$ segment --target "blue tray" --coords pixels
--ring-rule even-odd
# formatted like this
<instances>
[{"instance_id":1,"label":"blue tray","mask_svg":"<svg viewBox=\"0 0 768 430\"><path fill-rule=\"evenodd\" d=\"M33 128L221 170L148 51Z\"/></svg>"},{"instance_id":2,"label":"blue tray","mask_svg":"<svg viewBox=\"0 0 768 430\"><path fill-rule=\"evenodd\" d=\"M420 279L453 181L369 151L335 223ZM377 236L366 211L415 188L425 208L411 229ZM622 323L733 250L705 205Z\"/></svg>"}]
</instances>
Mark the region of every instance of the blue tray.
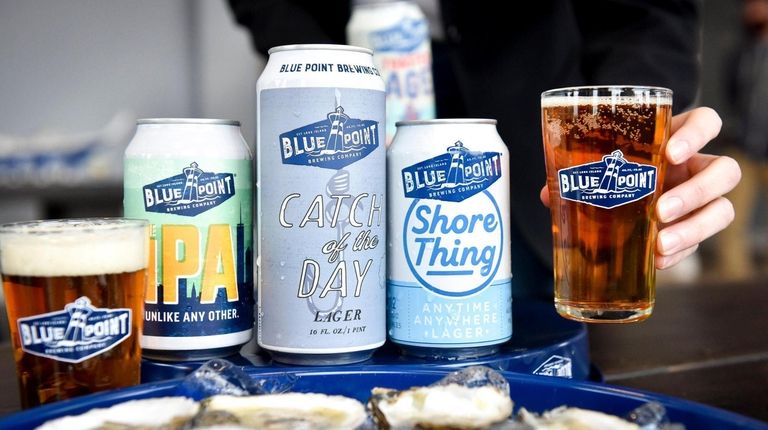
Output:
<instances>
[{"instance_id":1,"label":"blue tray","mask_svg":"<svg viewBox=\"0 0 768 430\"><path fill-rule=\"evenodd\" d=\"M768 424L729 412L700 404L666 396L600 384L549 377L502 372L509 383L516 410L522 406L532 411L539 412L562 405L593 409L622 416L643 403L654 401L664 404L672 421L682 423L690 430L730 430L735 429L768 430ZM350 396L364 402L368 399L371 387L377 386L401 389L413 386L430 384L446 374L448 369L409 369L404 371L401 367L381 366L350 366L340 370L331 370L320 368L298 368L280 371L261 371L255 368L248 369L248 373L262 376L289 373L295 374L298 378L294 391L317 392ZM171 380L86 396L37 408L0 419L0 428L6 430L33 428L48 420L67 415L82 413L94 407L105 407L126 400L175 395L180 380Z\"/></svg>"},{"instance_id":2,"label":"blue tray","mask_svg":"<svg viewBox=\"0 0 768 430\"><path fill-rule=\"evenodd\" d=\"M389 342L378 350L371 359L357 365L392 365L425 368L454 368L477 364L487 366L497 370L565 377L580 380L600 380L599 373L590 367L589 348L585 324L565 319L557 314L551 299L541 300L530 298L520 298L513 302L513 336L510 341L502 345L499 353L478 359L457 361L433 361L400 355L398 348ZM199 367L205 361L174 362L176 363L142 360L142 382L153 382L182 377ZM246 345L243 349L243 354L225 358L235 364L275 370L296 367L274 363L266 353L248 352L249 347L255 350L255 346ZM344 369L344 366L336 366L335 369Z\"/></svg>"}]
</instances>

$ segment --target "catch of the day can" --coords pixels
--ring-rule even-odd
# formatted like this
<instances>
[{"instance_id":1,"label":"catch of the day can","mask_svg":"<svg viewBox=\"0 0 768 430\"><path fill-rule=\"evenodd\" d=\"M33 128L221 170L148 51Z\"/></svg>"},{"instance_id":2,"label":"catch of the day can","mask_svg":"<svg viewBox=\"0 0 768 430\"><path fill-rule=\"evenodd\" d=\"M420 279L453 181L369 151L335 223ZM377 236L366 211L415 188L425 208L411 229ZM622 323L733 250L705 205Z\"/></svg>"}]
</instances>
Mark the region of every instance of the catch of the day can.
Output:
<instances>
[{"instance_id":1,"label":"catch of the day can","mask_svg":"<svg viewBox=\"0 0 768 430\"><path fill-rule=\"evenodd\" d=\"M408 355L442 359L460 359L478 357L496 352L500 344L510 339L512 332L509 199L509 176L508 151L496 130L496 121L488 119L442 119L399 122L396 136L388 152L388 208L389 250L387 285L388 336Z\"/></svg>"},{"instance_id":2,"label":"catch of the day can","mask_svg":"<svg viewBox=\"0 0 768 430\"><path fill-rule=\"evenodd\" d=\"M124 208L126 216L148 219L151 225L149 252L148 284L144 302L143 356L159 360L178 361L225 356L234 353L253 336L253 285L252 158L237 121L206 119L139 119L136 134L126 150L124 161Z\"/></svg>"},{"instance_id":3,"label":"catch of the day can","mask_svg":"<svg viewBox=\"0 0 768 430\"><path fill-rule=\"evenodd\" d=\"M338 45L292 45L272 48L267 65L258 82L257 206L258 210L257 237L258 344L277 361L296 364L336 364L364 361L385 341L385 214L385 173L384 86L369 49Z\"/></svg>"}]
</instances>

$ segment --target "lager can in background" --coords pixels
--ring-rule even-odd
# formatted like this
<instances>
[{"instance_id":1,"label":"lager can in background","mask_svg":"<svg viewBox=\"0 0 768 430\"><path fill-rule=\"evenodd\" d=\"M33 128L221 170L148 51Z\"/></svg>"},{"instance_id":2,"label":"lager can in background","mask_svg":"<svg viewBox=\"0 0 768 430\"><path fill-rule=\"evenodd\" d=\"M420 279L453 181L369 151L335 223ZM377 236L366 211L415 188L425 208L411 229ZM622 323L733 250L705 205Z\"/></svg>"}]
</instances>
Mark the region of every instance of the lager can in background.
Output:
<instances>
[{"instance_id":1,"label":"lager can in background","mask_svg":"<svg viewBox=\"0 0 768 430\"><path fill-rule=\"evenodd\" d=\"M620 323L644 320L651 315L655 299L655 253L658 221L655 214L655 205L666 168L665 147L671 133L672 91L664 88L636 86L599 86L556 89L543 92L541 98L543 137L554 241L555 307L559 314L567 318L588 322L611 322Z\"/></svg>"},{"instance_id":2,"label":"lager can in background","mask_svg":"<svg viewBox=\"0 0 768 430\"><path fill-rule=\"evenodd\" d=\"M364 361L385 341L385 203L384 86L369 49L338 45L293 45L271 48L268 64L258 81L257 204L258 211L257 238L258 343L277 361L295 364L337 364Z\"/></svg>"},{"instance_id":3,"label":"lager can in background","mask_svg":"<svg viewBox=\"0 0 768 430\"><path fill-rule=\"evenodd\" d=\"M496 130L496 121L487 119L444 119L439 120L399 122L396 138L388 151L388 205L389 253L387 283L388 335L406 354L433 359L465 359L491 354L497 351L500 344L510 339L512 332L512 295L510 250L509 152Z\"/></svg>"},{"instance_id":4,"label":"lager can in background","mask_svg":"<svg viewBox=\"0 0 768 430\"><path fill-rule=\"evenodd\" d=\"M430 35L428 21L415 1L369 0L356 0L347 27L347 43L372 49L374 53L374 62L382 74L386 90L386 128L387 144L391 143L396 131L396 122L403 120L422 120L435 118L435 104L432 74L432 59Z\"/></svg>"},{"instance_id":5,"label":"lager can in background","mask_svg":"<svg viewBox=\"0 0 768 430\"><path fill-rule=\"evenodd\" d=\"M143 356L157 360L178 361L226 356L237 352L252 336L254 320L253 285L252 158L237 121L208 119L144 119L138 121L137 132L125 152L124 207L126 216L147 219L151 222L149 280L145 297L144 330L142 340Z\"/></svg>"},{"instance_id":6,"label":"lager can in background","mask_svg":"<svg viewBox=\"0 0 768 430\"><path fill-rule=\"evenodd\" d=\"M140 365L141 355L139 339L142 330L141 317L147 277L147 221L116 218L87 218L77 219L34 221L0 225L0 266L20 391L21 406L27 408L96 392L135 385L140 382Z\"/></svg>"}]
</instances>

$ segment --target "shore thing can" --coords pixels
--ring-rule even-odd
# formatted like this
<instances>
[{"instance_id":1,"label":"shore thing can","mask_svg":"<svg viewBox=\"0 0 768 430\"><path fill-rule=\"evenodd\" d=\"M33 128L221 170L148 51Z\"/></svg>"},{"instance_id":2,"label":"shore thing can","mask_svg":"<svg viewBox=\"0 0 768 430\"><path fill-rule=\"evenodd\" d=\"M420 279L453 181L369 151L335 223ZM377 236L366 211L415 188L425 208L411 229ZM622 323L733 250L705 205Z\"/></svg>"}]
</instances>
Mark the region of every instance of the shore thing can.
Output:
<instances>
[{"instance_id":1,"label":"shore thing can","mask_svg":"<svg viewBox=\"0 0 768 430\"><path fill-rule=\"evenodd\" d=\"M258 82L257 203L258 212L257 237L258 344L271 353L273 360L287 363L324 365L358 362L367 359L385 340L385 213L386 162L384 120L384 86L369 49L338 45L294 45L271 48L268 62Z\"/></svg>"},{"instance_id":2,"label":"shore thing can","mask_svg":"<svg viewBox=\"0 0 768 430\"><path fill-rule=\"evenodd\" d=\"M235 353L252 337L254 320L253 285L252 158L237 121L205 119L170 119L139 119L136 133L125 153L124 210L127 217L149 219L151 226L149 256L148 285L144 302L144 331L141 341L143 357L168 361L182 361L226 356Z\"/></svg>"},{"instance_id":3,"label":"shore thing can","mask_svg":"<svg viewBox=\"0 0 768 430\"><path fill-rule=\"evenodd\" d=\"M437 359L467 359L495 353L500 344L510 339L512 335L508 151L497 132L495 119L443 119L399 122L397 134L388 152L388 209L389 249L387 293L389 338L408 355Z\"/></svg>"}]
</instances>

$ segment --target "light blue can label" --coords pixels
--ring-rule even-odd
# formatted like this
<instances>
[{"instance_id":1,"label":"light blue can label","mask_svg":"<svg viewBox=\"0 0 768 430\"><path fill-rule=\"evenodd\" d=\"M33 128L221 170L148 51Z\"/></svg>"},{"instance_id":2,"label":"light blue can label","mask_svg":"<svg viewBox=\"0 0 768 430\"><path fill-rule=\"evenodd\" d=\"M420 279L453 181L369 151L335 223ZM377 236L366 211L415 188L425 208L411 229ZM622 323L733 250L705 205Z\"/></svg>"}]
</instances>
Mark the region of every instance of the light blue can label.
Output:
<instances>
[{"instance_id":1,"label":"light blue can label","mask_svg":"<svg viewBox=\"0 0 768 430\"><path fill-rule=\"evenodd\" d=\"M498 344L511 338L511 277L508 258L508 195L502 175L502 153L494 151L474 151L457 140L441 154L400 169L401 189L394 191L400 204L394 205L393 210L403 213L398 218L402 250L402 259L395 255L388 279L388 309L389 335L394 341L402 344L425 347L472 347Z\"/></svg>"},{"instance_id":2,"label":"light blue can label","mask_svg":"<svg viewBox=\"0 0 768 430\"><path fill-rule=\"evenodd\" d=\"M376 31L370 33L370 45L374 47L379 52L392 52L409 53L421 47L424 42L429 40L429 34L428 25L426 19L403 18L396 25Z\"/></svg>"}]
</instances>

